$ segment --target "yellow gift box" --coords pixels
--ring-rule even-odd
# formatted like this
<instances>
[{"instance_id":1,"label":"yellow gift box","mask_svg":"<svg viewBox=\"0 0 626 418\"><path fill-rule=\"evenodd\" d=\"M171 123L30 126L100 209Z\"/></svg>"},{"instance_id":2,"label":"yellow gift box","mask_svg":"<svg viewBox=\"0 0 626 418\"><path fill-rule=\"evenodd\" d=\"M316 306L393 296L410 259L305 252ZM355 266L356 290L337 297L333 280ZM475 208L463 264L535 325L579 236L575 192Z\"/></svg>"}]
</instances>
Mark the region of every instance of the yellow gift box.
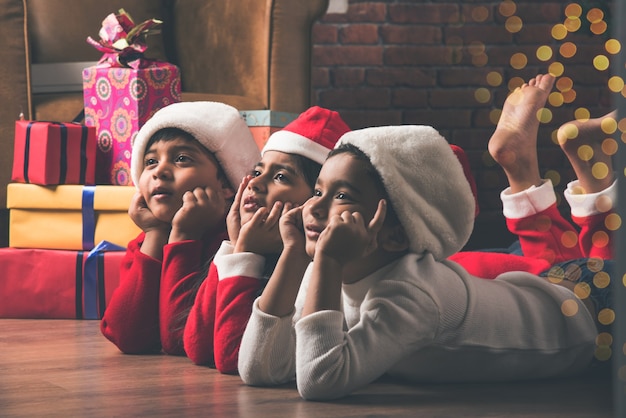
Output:
<instances>
[{"instance_id":1,"label":"yellow gift box","mask_svg":"<svg viewBox=\"0 0 626 418\"><path fill-rule=\"evenodd\" d=\"M141 232L128 215L128 210L132 197L136 190L134 186L102 185L94 186L72 185L42 186L33 184L9 183L7 190L7 206L9 210L9 246L16 248L29 248L71 250L90 250L98 243L104 240L124 247Z\"/></svg>"}]
</instances>

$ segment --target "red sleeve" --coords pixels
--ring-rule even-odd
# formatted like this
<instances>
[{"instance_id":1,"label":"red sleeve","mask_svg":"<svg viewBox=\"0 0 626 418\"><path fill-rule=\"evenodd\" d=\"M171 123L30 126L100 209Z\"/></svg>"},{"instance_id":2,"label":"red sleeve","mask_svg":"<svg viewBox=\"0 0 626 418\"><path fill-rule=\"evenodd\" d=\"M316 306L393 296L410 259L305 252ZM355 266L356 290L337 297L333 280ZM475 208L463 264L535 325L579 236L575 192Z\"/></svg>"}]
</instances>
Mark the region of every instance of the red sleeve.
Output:
<instances>
[{"instance_id":1,"label":"red sleeve","mask_svg":"<svg viewBox=\"0 0 626 418\"><path fill-rule=\"evenodd\" d=\"M202 241L190 240L167 244L163 250L163 267L161 275L161 287L159 304L160 312L160 331L162 348L165 353L177 355L184 355L183 338L185 323L200 282L204 280L206 276L199 276L207 259L204 254Z\"/></svg>"},{"instance_id":2,"label":"red sleeve","mask_svg":"<svg viewBox=\"0 0 626 418\"><path fill-rule=\"evenodd\" d=\"M216 301L216 297L218 278L217 268L214 263L211 263L207 279L203 282L196 296L195 301L190 311L184 330L184 348L187 355L194 364L214 366L213 343L213 336L215 323Z\"/></svg>"},{"instance_id":3,"label":"red sleeve","mask_svg":"<svg viewBox=\"0 0 626 418\"><path fill-rule=\"evenodd\" d=\"M546 259L550 264L554 264L583 257L578 244L578 233L574 228L560 213L555 202L545 210L528 217L516 219L507 218L506 223L510 232L518 236L523 254L527 257Z\"/></svg>"},{"instance_id":4,"label":"red sleeve","mask_svg":"<svg viewBox=\"0 0 626 418\"><path fill-rule=\"evenodd\" d=\"M449 260L456 262L466 269L469 273L475 276L486 279L493 279L503 273L513 271L522 271L534 274L538 274L549 269L550 265L546 260L540 259L535 259L507 253L462 251L450 256Z\"/></svg>"},{"instance_id":5,"label":"red sleeve","mask_svg":"<svg viewBox=\"0 0 626 418\"><path fill-rule=\"evenodd\" d=\"M106 309L100 325L102 334L119 348L123 353L134 354L156 352L160 351L159 318L159 294L161 270L161 262L140 252L140 247L144 237L143 232L134 240L130 242L120 268L120 283Z\"/></svg>"},{"instance_id":6,"label":"red sleeve","mask_svg":"<svg viewBox=\"0 0 626 418\"><path fill-rule=\"evenodd\" d=\"M218 281L216 302L214 352L216 368L223 373L237 373L238 352L243 334L252 311L252 305L262 287L262 281L252 277L239 276L226 278Z\"/></svg>"},{"instance_id":7,"label":"red sleeve","mask_svg":"<svg viewBox=\"0 0 626 418\"><path fill-rule=\"evenodd\" d=\"M613 211L603 213L585 217L577 217L572 215L572 220L581 228L579 236L580 246L582 255L589 258L614 259L613 251L616 244L611 240L614 232L608 229L606 219Z\"/></svg>"}]
</instances>

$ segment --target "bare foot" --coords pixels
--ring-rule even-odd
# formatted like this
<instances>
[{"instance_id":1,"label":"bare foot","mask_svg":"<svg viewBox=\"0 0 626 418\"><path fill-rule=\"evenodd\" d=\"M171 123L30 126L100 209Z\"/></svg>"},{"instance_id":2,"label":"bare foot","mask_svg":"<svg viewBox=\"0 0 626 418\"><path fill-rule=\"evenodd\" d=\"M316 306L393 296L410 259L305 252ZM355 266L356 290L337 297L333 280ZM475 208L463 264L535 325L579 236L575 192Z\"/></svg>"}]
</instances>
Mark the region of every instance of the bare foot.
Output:
<instances>
[{"instance_id":1,"label":"bare foot","mask_svg":"<svg viewBox=\"0 0 626 418\"><path fill-rule=\"evenodd\" d=\"M577 120L569 122L561 126L557 133L557 138L562 149L568 158L577 176L581 188L580 193L595 193L603 190L610 186L614 180L613 166L611 157L617 149L617 142L606 132L612 132L616 124L617 111L613 111L599 118L581 121Z\"/></svg>"},{"instance_id":2,"label":"bare foot","mask_svg":"<svg viewBox=\"0 0 626 418\"><path fill-rule=\"evenodd\" d=\"M502 112L495 131L488 144L488 149L492 157L505 170L513 194L533 186L541 185L541 178L538 167L537 146L537 136L539 125L538 111L544 107L555 81L554 77L548 74L540 74L512 92L505 101Z\"/></svg>"}]
</instances>

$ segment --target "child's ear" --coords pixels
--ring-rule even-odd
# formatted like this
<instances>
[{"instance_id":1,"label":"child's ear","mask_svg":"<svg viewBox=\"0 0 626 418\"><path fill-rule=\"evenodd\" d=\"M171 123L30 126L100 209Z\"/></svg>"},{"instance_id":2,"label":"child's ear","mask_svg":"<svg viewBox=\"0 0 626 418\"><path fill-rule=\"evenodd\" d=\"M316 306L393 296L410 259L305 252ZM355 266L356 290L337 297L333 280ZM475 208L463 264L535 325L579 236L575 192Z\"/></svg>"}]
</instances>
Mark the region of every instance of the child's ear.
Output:
<instances>
[{"instance_id":1,"label":"child's ear","mask_svg":"<svg viewBox=\"0 0 626 418\"><path fill-rule=\"evenodd\" d=\"M235 195L235 191L230 184L226 180L222 179L221 182L222 187L222 191L226 200L232 199Z\"/></svg>"},{"instance_id":2,"label":"child's ear","mask_svg":"<svg viewBox=\"0 0 626 418\"><path fill-rule=\"evenodd\" d=\"M385 250L389 252L399 252L406 251L409 247L409 240L404 229L400 223L392 226L384 226L379 233L380 239L380 246Z\"/></svg>"}]
</instances>

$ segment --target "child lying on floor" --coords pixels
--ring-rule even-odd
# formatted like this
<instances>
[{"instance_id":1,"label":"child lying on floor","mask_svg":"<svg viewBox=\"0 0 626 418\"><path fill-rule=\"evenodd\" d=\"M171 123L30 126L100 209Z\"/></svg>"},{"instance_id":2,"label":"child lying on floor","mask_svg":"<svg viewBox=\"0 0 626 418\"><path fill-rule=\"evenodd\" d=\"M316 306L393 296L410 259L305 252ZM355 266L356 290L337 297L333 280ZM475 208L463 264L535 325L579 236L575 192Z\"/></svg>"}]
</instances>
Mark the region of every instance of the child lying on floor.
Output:
<instances>
[{"instance_id":1,"label":"child lying on floor","mask_svg":"<svg viewBox=\"0 0 626 418\"><path fill-rule=\"evenodd\" d=\"M263 294L256 300L240 346L239 371L244 382L251 385L276 385L295 379L302 398L319 400L343 397L386 374L414 381L498 381L562 376L584 371L593 359L596 333L594 314L567 288L526 272L507 272L490 281L472 275L448 257L463 248L472 230L475 207L473 196L462 169L446 140L431 127L421 126L371 127L345 134L322 167L313 196L302 208L292 209L279 221L284 249Z\"/></svg>"}]
</instances>

